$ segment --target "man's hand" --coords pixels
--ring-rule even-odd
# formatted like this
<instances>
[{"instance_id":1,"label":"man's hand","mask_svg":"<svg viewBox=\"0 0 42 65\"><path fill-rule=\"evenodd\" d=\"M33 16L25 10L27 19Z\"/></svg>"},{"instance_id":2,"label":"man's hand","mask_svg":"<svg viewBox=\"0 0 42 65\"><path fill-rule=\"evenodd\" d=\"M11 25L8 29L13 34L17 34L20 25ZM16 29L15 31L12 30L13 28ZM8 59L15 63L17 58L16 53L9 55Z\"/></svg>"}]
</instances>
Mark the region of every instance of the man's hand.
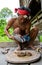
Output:
<instances>
[{"instance_id":1,"label":"man's hand","mask_svg":"<svg viewBox=\"0 0 42 65\"><path fill-rule=\"evenodd\" d=\"M7 36L11 39L14 40L14 36L12 35L13 36Z\"/></svg>"}]
</instances>

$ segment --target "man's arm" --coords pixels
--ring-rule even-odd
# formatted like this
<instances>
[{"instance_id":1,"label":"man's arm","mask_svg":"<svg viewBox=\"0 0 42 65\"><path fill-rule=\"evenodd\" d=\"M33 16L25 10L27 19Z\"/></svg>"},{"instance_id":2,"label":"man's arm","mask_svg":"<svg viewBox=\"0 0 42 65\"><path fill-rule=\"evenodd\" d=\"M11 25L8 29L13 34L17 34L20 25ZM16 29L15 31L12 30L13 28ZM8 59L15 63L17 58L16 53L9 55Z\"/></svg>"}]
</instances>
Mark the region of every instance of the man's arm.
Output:
<instances>
[{"instance_id":1,"label":"man's arm","mask_svg":"<svg viewBox=\"0 0 42 65\"><path fill-rule=\"evenodd\" d=\"M11 28L14 22L14 19L13 18L9 20L7 25L5 29L5 32L7 36L11 39L13 39L13 37L14 36L10 35L9 30L9 28Z\"/></svg>"}]
</instances>

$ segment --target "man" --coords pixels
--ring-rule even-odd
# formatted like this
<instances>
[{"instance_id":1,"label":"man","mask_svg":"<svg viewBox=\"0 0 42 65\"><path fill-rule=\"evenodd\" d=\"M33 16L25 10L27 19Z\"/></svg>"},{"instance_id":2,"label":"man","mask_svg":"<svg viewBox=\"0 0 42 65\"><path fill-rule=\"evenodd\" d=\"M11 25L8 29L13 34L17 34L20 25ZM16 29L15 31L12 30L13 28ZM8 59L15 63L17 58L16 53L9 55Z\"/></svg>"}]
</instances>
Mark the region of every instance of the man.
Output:
<instances>
[{"instance_id":1,"label":"man","mask_svg":"<svg viewBox=\"0 0 42 65\"><path fill-rule=\"evenodd\" d=\"M30 22L28 17L30 13L30 10L29 9L25 7L22 7L17 9L18 18L13 18L9 20L7 25L5 29L5 32L7 36L11 39L16 41L18 45L21 50L25 48L24 47L28 48L29 47L33 48L31 49L35 49L35 47L33 45L33 43L36 37L38 32L38 28L35 27L34 29L30 30L31 26L31 22ZM14 33L14 35L10 35L9 30L8 32L9 28L13 27ZM22 43L21 41L22 39Z\"/></svg>"}]
</instances>

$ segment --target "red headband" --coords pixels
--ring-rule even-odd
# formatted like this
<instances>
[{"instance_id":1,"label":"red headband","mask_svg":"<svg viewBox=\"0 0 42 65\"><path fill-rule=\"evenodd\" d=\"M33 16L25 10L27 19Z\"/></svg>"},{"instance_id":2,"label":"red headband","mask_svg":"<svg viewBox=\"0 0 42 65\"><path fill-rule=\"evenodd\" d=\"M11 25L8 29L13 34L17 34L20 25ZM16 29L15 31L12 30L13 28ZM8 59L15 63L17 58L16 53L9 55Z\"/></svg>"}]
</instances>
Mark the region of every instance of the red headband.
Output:
<instances>
[{"instance_id":1,"label":"red headband","mask_svg":"<svg viewBox=\"0 0 42 65\"><path fill-rule=\"evenodd\" d=\"M29 15L31 13L29 11L20 9L15 9L15 13L16 12L21 15L21 14L24 15Z\"/></svg>"}]
</instances>

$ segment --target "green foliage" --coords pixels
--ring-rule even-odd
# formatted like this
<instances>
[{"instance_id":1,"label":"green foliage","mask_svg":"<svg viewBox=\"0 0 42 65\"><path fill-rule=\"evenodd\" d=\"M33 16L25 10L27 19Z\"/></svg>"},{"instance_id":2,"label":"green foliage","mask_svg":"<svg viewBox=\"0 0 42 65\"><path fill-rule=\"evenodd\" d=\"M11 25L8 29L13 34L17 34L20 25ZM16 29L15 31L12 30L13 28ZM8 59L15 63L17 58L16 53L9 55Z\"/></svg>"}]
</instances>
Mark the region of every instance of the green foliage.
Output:
<instances>
[{"instance_id":1,"label":"green foliage","mask_svg":"<svg viewBox=\"0 0 42 65\"><path fill-rule=\"evenodd\" d=\"M13 34L13 28L10 28L9 31L10 34Z\"/></svg>"},{"instance_id":2,"label":"green foliage","mask_svg":"<svg viewBox=\"0 0 42 65\"><path fill-rule=\"evenodd\" d=\"M6 19L11 16L12 18L13 14L12 11L8 8L4 7L6 8L3 8L0 12L0 42L12 42L14 40L9 39L5 34L4 30L7 24ZM9 33L12 34L13 33L13 29L11 29L13 28L9 29Z\"/></svg>"},{"instance_id":3,"label":"green foliage","mask_svg":"<svg viewBox=\"0 0 42 65\"><path fill-rule=\"evenodd\" d=\"M4 30L7 24L5 19L1 19L0 22L0 42L13 42L13 40L9 39L5 34ZM13 33L13 29L11 27L9 30L10 35L11 34Z\"/></svg>"},{"instance_id":4,"label":"green foliage","mask_svg":"<svg viewBox=\"0 0 42 65\"><path fill-rule=\"evenodd\" d=\"M13 15L12 11L8 8L6 7L2 9L0 13L0 18L6 18L10 16L12 17Z\"/></svg>"},{"instance_id":5,"label":"green foliage","mask_svg":"<svg viewBox=\"0 0 42 65\"><path fill-rule=\"evenodd\" d=\"M12 42L14 41L10 39L6 36L2 36L4 37L0 36L0 42Z\"/></svg>"},{"instance_id":6,"label":"green foliage","mask_svg":"<svg viewBox=\"0 0 42 65\"><path fill-rule=\"evenodd\" d=\"M1 19L0 22L0 34L1 36L4 35L4 29L6 24L6 20L5 19Z\"/></svg>"},{"instance_id":7,"label":"green foliage","mask_svg":"<svg viewBox=\"0 0 42 65\"><path fill-rule=\"evenodd\" d=\"M39 41L42 42L42 34L38 36Z\"/></svg>"}]
</instances>

